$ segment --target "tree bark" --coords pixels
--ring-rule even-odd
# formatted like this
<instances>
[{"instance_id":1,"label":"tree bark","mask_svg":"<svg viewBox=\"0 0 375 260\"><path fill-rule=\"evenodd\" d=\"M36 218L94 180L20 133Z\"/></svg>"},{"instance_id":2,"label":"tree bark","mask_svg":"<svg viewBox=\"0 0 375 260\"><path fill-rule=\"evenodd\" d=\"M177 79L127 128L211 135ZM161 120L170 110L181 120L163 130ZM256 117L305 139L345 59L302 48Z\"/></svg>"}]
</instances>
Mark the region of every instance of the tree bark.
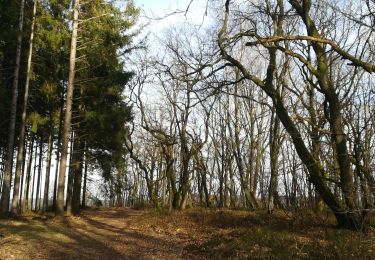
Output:
<instances>
[{"instance_id":1,"label":"tree bark","mask_svg":"<svg viewBox=\"0 0 375 260\"><path fill-rule=\"evenodd\" d=\"M36 194L35 205L35 209L36 211L39 210L39 196L41 192L41 184L40 186L41 180L42 171L43 155L43 136L40 137L39 156L39 163L38 168L37 185Z\"/></svg>"},{"instance_id":2,"label":"tree bark","mask_svg":"<svg viewBox=\"0 0 375 260\"><path fill-rule=\"evenodd\" d=\"M37 148L35 148L36 150L34 158L34 161L33 176L31 188L31 201L30 210L33 210L34 200L35 184L35 180L37 165L37 158L38 160L37 152Z\"/></svg>"},{"instance_id":3,"label":"tree bark","mask_svg":"<svg viewBox=\"0 0 375 260\"><path fill-rule=\"evenodd\" d=\"M76 146L76 136L74 131L71 132L70 145L69 159L68 176L67 188L66 201L66 209L67 213L65 213L69 216L73 215L72 203L73 189L74 178L73 163L75 159L76 153L75 148L76 150L75 144Z\"/></svg>"},{"instance_id":4,"label":"tree bark","mask_svg":"<svg viewBox=\"0 0 375 260\"><path fill-rule=\"evenodd\" d=\"M29 148L27 166L26 173L25 186L26 186L24 190L24 197L22 209L22 212L25 212L28 208L29 196L30 184L31 170L33 155L34 137L34 133L31 133Z\"/></svg>"},{"instance_id":5,"label":"tree bark","mask_svg":"<svg viewBox=\"0 0 375 260\"><path fill-rule=\"evenodd\" d=\"M19 136L18 151L17 155L15 176L13 197L12 204L12 208L11 210L13 214L18 214L20 210L19 199L19 195L20 191L19 190L22 164L24 160L23 156L25 129L27 108L29 88L30 79L31 75L31 64L33 52L33 43L35 23L37 4L37 0L34 0L33 8L33 12L30 36L29 39L29 50L27 64L27 73L26 77L24 97L23 104L23 109L21 117L20 129Z\"/></svg>"},{"instance_id":6,"label":"tree bark","mask_svg":"<svg viewBox=\"0 0 375 260\"><path fill-rule=\"evenodd\" d=\"M9 128L6 155L2 188L1 198L0 202L1 212L5 213L9 211L9 205L11 186L12 170L13 162L14 142L15 134L16 114L17 110L18 88L19 75L20 67L22 44L23 23L24 19L24 0L21 0L20 7L20 13L19 20L16 53L14 76L13 80L12 89L12 94L11 107Z\"/></svg>"},{"instance_id":7,"label":"tree bark","mask_svg":"<svg viewBox=\"0 0 375 260\"><path fill-rule=\"evenodd\" d=\"M344 129L342 114L342 109L339 97L331 81L328 67L329 65L325 48L325 46L321 43L314 41L312 45L317 58L317 66L316 75L320 87L325 97L329 104L329 119L331 134L332 145L334 145L337 151L336 158L339 166L340 180L342 191L347 209L347 213L340 217L340 219L345 218L348 223L341 223L341 225L352 228L358 228L361 224L361 213L358 208L355 190L353 180L353 173L351 167L351 162L347 146L347 138ZM308 36L320 39L322 38L314 22L311 18L309 14L311 3L305 0L301 4L295 0L288 0L295 9L302 19L306 28Z\"/></svg>"},{"instance_id":8,"label":"tree bark","mask_svg":"<svg viewBox=\"0 0 375 260\"><path fill-rule=\"evenodd\" d=\"M270 131L270 161L271 173L269 189L268 206L268 212L271 213L273 212L275 202L278 202L278 194L277 190L278 184L278 168L279 164L278 163L280 147L280 122L273 110Z\"/></svg>"},{"instance_id":9,"label":"tree bark","mask_svg":"<svg viewBox=\"0 0 375 260\"><path fill-rule=\"evenodd\" d=\"M78 214L80 211L80 202L82 183L82 176L83 164L85 145L84 141L79 137L77 137L76 144L74 145L76 148L76 155L74 158L73 164L74 180L73 188L72 201L72 210L73 214Z\"/></svg>"},{"instance_id":10,"label":"tree bark","mask_svg":"<svg viewBox=\"0 0 375 260\"><path fill-rule=\"evenodd\" d=\"M82 201L82 208L85 208L86 206L86 198L87 182L87 177L88 165L88 161L87 148L85 148L85 154L84 161L85 159L84 174L83 188Z\"/></svg>"},{"instance_id":11,"label":"tree bark","mask_svg":"<svg viewBox=\"0 0 375 260\"><path fill-rule=\"evenodd\" d=\"M60 102L60 106L59 123L59 127L57 140L56 151L56 165L54 183L53 202L53 208L55 211L57 206L56 204L57 194L58 174L59 170L60 152L60 145L62 132L63 122L63 113L64 99L64 95L65 94L61 93Z\"/></svg>"},{"instance_id":12,"label":"tree bark","mask_svg":"<svg viewBox=\"0 0 375 260\"><path fill-rule=\"evenodd\" d=\"M22 196L24 188L25 174L26 157L27 151L26 152L27 146L27 141L25 138L24 143L23 154L23 158L21 174L20 192L19 201L18 200L20 211L22 210Z\"/></svg>"},{"instance_id":13,"label":"tree bark","mask_svg":"<svg viewBox=\"0 0 375 260\"><path fill-rule=\"evenodd\" d=\"M72 35L70 53L70 58L69 73L67 91L66 104L66 108L64 120L64 126L62 135L62 139L61 158L59 168L59 177L58 182L56 215L61 217L64 216L64 203L65 181L65 177L67 162L67 157L69 138L71 130L72 107L73 101L74 80L75 76L75 67L76 61L77 41L78 23L79 7L79 0L73 0L73 14Z\"/></svg>"},{"instance_id":14,"label":"tree bark","mask_svg":"<svg viewBox=\"0 0 375 260\"><path fill-rule=\"evenodd\" d=\"M45 176L45 185L44 192L43 209L45 212L48 208L48 201L49 191L50 177L51 163L53 147L53 126L51 126L51 127L48 140L48 147L47 164Z\"/></svg>"}]
</instances>

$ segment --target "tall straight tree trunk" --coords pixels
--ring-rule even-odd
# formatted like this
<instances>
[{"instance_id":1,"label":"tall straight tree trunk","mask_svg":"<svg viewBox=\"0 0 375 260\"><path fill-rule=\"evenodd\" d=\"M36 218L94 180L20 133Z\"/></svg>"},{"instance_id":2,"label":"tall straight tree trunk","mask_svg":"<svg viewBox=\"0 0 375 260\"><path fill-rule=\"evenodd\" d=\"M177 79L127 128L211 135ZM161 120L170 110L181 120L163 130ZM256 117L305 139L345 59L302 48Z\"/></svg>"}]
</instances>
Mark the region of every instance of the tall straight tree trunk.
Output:
<instances>
[{"instance_id":1,"label":"tall straight tree trunk","mask_svg":"<svg viewBox=\"0 0 375 260\"><path fill-rule=\"evenodd\" d=\"M271 174L269 187L268 208L268 212L271 213L273 212L275 202L279 202L278 197L277 189L278 185L278 160L280 148L280 121L276 114L275 108L272 108L271 124L270 129L270 158ZM284 17L284 4L282 0L278 0L279 13L275 16L272 17L274 24L275 35L277 36L283 34L282 24ZM284 79L285 75L281 75L278 77L276 73L270 67L267 73L268 78L266 82L271 86L272 84L271 80L275 77L277 82L274 87L276 92L279 92L282 100L283 97L283 88L280 92L280 87L285 83ZM270 56L274 56L273 50L270 50ZM287 61L283 66L288 66ZM274 73L276 75L271 75Z\"/></svg>"},{"instance_id":2,"label":"tall straight tree trunk","mask_svg":"<svg viewBox=\"0 0 375 260\"><path fill-rule=\"evenodd\" d=\"M24 0L21 0L20 6L19 27L18 35L17 39L16 58L14 74L13 82L12 87L12 95L11 108L8 138L6 154L4 174L3 179L3 183L2 194L0 202L1 212L3 213L8 212L9 208L9 203L11 187L12 168L13 160L14 141L15 133L16 115L17 109L18 87L19 76L22 44L23 21L24 19Z\"/></svg>"},{"instance_id":3,"label":"tall straight tree trunk","mask_svg":"<svg viewBox=\"0 0 375 260\"><path fill-rule=\"evenodd\" d=\"M34 36L35 20L37 5L37 0L34 0L32 21L29 42L29 49L27 65L27 73L25 85L25 90L24 94L23 107L21 119L19 136L18 151L16 164L16 168L14 184L14 189L12 205L12 213L15 214L19 213L20 209L19 200L19 190L21 171L21 167L24 160L23 156L24 144L25 129L27 108L28 99L29 91L29 87L31 72L31 65L33 49L33 40Z\"/></svg>"},{"instance_id":4,"label":"tall straight tree trunk","mask_svg":"<svg viewBox=\"0 0 375 260\"><path fill-rule=\"evenodd\" d=\"M72 175L69 175L69 178L72 178L71 183L72 184L69 205L67 203L67 214L69 215L74 214L78 214L80 210L80 200L82 184L82 175L84 155L85 147L85 143L81 135L81 131L80 130L81 126L80 122L76 120L73 123L76 128L74 140L74 153L72 159L71 167L70 167ZM78 99L78 107L73 109L79 114L83 112L84 105L82 101L83 91L80 87L80 91L75 93L74 98ZM120 197L122 196L116 192L117 197L116 206L119 206Z\"/></svg>"},{"instance_id":5,"label":"tall straight tree trunk","mask_svg":"<svg viewBox=\"0 0 375 260\"><path fill-rule=\"evenodd\" d=\"M31 203L30 207L31 211L33 209L34 199L35 183L35 179L37 164L37 154L35 154L34 161L33 177L32 181L31 190Z\"/></svg>"},{"instance_id":6,"label":"tall straight tree trunk","mask_svg":"<svg viewBox=\"0 0 375 260\"><path fill-rule=\"evenodd\" d=\"M82 141L81 137L77 137L77 142L75 146L76 147L76 154L75 159L73 163L74 181L73 187L72 202L72 210L73 214L78 214L80 210L80 202L82 183L82 176L83 164L85 145L84 141Z\"/></svg>"},{"instance_id":7,"label":"tall straight tree trunk","mask_svg":"<svg viewBox=\"0 0 375 260\"><path fill-rule=\"evenodd\" d=\"M37 185L36 192L35 207L36 212L39 208L39 196L41 192L41 188L40 181L42 173L43 153L43 138L42 134L40 138L39 153L39 163L38 168Z\"/></svg>"},{"instance_id":8,"label":"tall straight tree trunk","mask_svg":"<svg viewBox=\"0 0 375 260\"><path fill-rule=\"evenodd\" d=\"M47 164L45 178L44 198L43 203L43 210L47 210L48 206L48 202L49 186L50 176L51 164L53 145L53 127L51 124L51 127L48 140L48 147Z\"/></svg>"},{"instance_id":9,"label":"tall straight tree trunk","mask_svg":"<svg viewBox=\"0 0 375 260\"><path fill-rule=\"evenodd\" d=\"M82 203L82 207L85 208L86 206L86 197L87 181L87 175L88 165L87 152L87 148L85 148L85 154L84 161L85 159L84 176L83 186Z\"/></svg>"},{"instance_id":10,"label":"tall straight tree trunk","mask_svg":"<svg viewBox=\"0 0 375 260\"><path fill-rule=\"evenodd\" d=\"M255 161L254 174L253 176L254 178L252 182L253 184L252 191L256 192L258 184L258 180L260 176L263 155L265 151L264 142L265 136L262 130L264 126L264 117L261 117L258 124L257 128L258 134L258 139L255 146L256 152ZM259 114L264 114L265 112L266 106L261 106L261 113ZM258 98L262 98L264 96L260 93Z\"/></svg>"},{"instance_id":11,"label":"tall straight tree trunk","mask_svg":"<svg viewBox=\"0 0 375 260\"><path fill-rule=\"evenodd\" d=\"M272 213L274 209L275 199L278 203L278 195L277 191L278 183L278 165L279 167L278 161L280 146L280 122L275 113L275 111L272 111L270 133L270 158L271 174L269 186L268 206L268 213Z\"/></svg>"},{"instance_id":12,"label":"tall straight tree trunk","mask_svg":"<svg viewBox=\"0 0 375 260\"><path fill-rule=\"evenodd\" d=\"M56 165L54 183L53 202L53 209L56 210L56 205L57 189L58 173L59 169L60 151L60 146L62 130L63 118L64 97L64 96L63 92L62 94L61 92L60 106L59 125L58 136L57 140L56 159Z\"/></svg>"},{"instance_id":13,"label":"tall straight tree trunk","mask_svg":"<svg viewBox=\"0 0 375 260\"><path fill-rule=\"evenodd\" d=\"M4 182L3 181L3 175L4 177L3 171L1 171L0 176L0 183ZM0 193L2 193L2 187L0 184Z\"/></svg>"},{"instance_id":14,"label":"tall straight tree trunk","mask_svg":"<svg viewBox=\"0 0 375 260\"><path fill-rule=\"evenodd\" d=\"M235 187L234 174L232 162L228 164L228 168L230 179L230 206L232 207L236 207L236 196Z\"/></svg>"},{"instance_id":15,"label":"tall straight tree trunk","mask_svg":"<svg viewBox=\"0 0 375 260\"><path fill-rule=\"evenodd\" d=\"M221 163L218 163L218 168L219 182L219 200L218 207L220 208L224 206L224 201L225 195L224 197L225 189L225 184L224 186L225 178L225 174L226 176L225 170L226 172L225 165L225 159L224 155L225 153L225 149L224 145L221 145ZM223 141L224 139L224 135L225 129L221 128L220 133L221 136L220 137Z\"/></svg>"},{"instance_id":16,"label":"tall straight tree trunk","mask_svg":"<svg viewBox=\"0 0 375 260\"><path fill-rule=\"evenodd\" d=\"M167 204L166 198L167 186L167 180L166 178L164 169L163 168L162 175L163 173L162 184L162 192L161 190L162 194L161 196L162 198L162 207L165 207ZM162 162L162 158L160 161Z\"/></svg>"},{"instance_id":17,"label":"tall straight tree trunk","mask_svg":"<svg viewBox=\"0 0 375 260\"><path fill-rule=\"evenodd\" d=\"M62 140L61 157L59 169L58 183L56 215L60 216L64 216L64 200L65 178L69 137L71 129L71 122L72 112L73 96L74 84L75 70L76 56L77 36L78 26L79 4L79 0L73 0L73 15L72 34L70 54L70 58L69 73L67 90L66 105L66 109L64 121L64 126L62 136Z\"/></svg>"},{"instance_id":18,"label":"tall straight tree trunk","mask_svg":"<svg viewBox=\"0 0 375 260\"><path fill-rule=\"evenodd\" d=\"M3 166L3 157L2 148L1 150L1 157L2 161L1 159L0 170L0 194L2 191L2 185L1 185L3 181L4 171L2 164Z\"/></svg>"},{"instance_id":19,"label":"tall straight tree trunk","mask_svg":"<svg viewBox=\"0 0 375 260\"><path fill-rule=\"evenodd\" d=\"M73 165L74 157L76 156L75 152L76 154L75 148L76 150L75 144L76 146L75 140L75 136L73 130L71 133L70 151L69 154L70 154L69 161L67 189L66 202L67 215L69 216L73 214L72 209L72 202L73 186L74 178L73 173L74 175L73 169Z\"/></svg>"},{"instance_id":20,"label":"tall straight tree trunk","mask_svg":"<svg viewBox=\"0 0 375 260\"><path fill-rule=\"evenodd\" d=\"M29 195L30 183L31 170L33 155L34 137L34 133L31 133L31 138L29 146L28 159L26 172L26 176L24 194L24 198L23 202L22 211L25 212L28 208Z\"/></svg>"},{"instance_id":21,"label":"tall straight tree trunk","mask_svg":"<svg viewBox=\"0 0 375 260\"><path fill-rule=\"evenodd\" d=\"M22 205L22 195L24 187L25 175L26 156L27 141L25 138L24 142L23 155L22 169L21 174L21 183L20 190L19 203L19 207L21 211Z\"/></svg>"}]
</instances>

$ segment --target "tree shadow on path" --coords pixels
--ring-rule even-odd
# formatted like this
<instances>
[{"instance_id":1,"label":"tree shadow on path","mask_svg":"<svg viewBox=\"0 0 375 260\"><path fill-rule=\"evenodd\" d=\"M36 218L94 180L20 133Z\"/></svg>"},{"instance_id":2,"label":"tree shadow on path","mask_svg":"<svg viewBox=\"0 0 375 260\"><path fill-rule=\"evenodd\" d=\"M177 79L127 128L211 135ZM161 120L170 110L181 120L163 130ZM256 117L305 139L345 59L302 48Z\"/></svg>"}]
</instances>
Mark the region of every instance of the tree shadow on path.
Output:
<instances>
[{"instance_id":1,"label":"tree shadow on path","mask_svg":"<svg viewBox=\"0 0 375 260\"><path fill-rule=\"evenodd\" d=\"M131 221L143 213L128 209L106 209L104 210L88 210L79 216L66 218L65 223L58 223L53 220L49 221L21 220L11 220L0 223L0 233L4 235L0 240L0 259L86 259L179 259L183 258L194 259L199 257L190 255L184 250L185 244L181 241L175 238L161 235L146 231L137 230L130 227Z\"/></svg>"}]
</instances>

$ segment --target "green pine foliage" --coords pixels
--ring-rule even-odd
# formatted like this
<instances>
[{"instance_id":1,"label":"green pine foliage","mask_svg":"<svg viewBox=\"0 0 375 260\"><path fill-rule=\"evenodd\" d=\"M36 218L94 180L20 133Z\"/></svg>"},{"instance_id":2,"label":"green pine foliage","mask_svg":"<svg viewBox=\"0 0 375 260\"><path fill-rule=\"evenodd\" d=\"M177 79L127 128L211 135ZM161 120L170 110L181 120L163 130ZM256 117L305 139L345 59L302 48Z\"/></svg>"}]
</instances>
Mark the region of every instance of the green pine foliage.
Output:
<instances>
[{"instance_id":1,"label":"green pine foliage","mask_svg":"<svg viewBox=\"0 0 375 260\"><path fill-rule=\"evenodd\" d=\"M133 73L127 70L123 55L133 48L134 28L140 11L129 0L123 10L112 2L102 0L82 1L80 8L76 73L73 114L73 130L76 136L82 139L86 144L89 161L93 166L102 171L107 180L110 176L119 165L124 165L125 151L123 144L123 140L126 134L126 122L132 120L131 108L125 103L124 90ZM44 137L43 142L47 142L46 136L52 131L56 143L60 126L61 108L64 103L68 74L71 30L71 0L39 0L37 10L30 87L30 93L27 114L27 132L36 134ZM9 118L10 96L15 55L19 6L19 1L0 0L0 156L3 156L7 140L7 131ZM32 17L31 13L33 1L26 0L25 5L24 44L21 63L26 65L29 42L30 28ZM25 80L26 68L22 65L18 101L21 105Z\"/></svg>"},{"instance_id":2,"label":"green pine foliage","mask_svg":"<svg viewBox=\"0 0 375 260\"><path fill-rule=\"evenodd\" d=\"M6 147L9 125L11 94L11 89L15 63L16 51L16 45L18 25L19 9L19 1L5 0L1 0L0 3L0 130L0 152ZM22 77L22 72L20 76Z\"/></svg>"},{"instance_id":3,"label":"green pine foliage","mask_svg":"<svg viewBox=\"0 0 375 260\"><path fill-rule=\"evenodd\" d=\"M131 109L124 101L123 93L125 86L133 74L125 69L125 65L119 54L132 45L132 36L130 30L135 24L139 12L130 1L124 12L113 5L101 0L86 2L82 7L80 20L82 21L79 28L79 44L77 54L76 92L75 96L79 101L75 104L78 108L74 124L79 135L84 135L87 147L96 166L101 169L105 178L109 179L111 174L119 164L119 160L123 160L125 151L123 146L126 129L124 124L132 119Z\"/></svg>"}]
</instances>

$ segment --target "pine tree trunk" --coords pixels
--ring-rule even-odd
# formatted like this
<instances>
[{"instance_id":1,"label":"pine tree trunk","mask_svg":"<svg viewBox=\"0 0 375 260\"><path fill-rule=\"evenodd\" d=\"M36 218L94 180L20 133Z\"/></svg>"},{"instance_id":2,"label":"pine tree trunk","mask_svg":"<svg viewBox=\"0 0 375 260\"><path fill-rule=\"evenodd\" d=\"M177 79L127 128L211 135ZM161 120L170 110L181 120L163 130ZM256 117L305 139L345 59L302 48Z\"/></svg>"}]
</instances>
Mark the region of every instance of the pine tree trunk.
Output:
<instances>
[{"instance_id":1,"label":"pine tree trunk","mask_svg":"<svg viewBox=\"0 0 375 260\"><path fill-rule=\"evenodd\" d=\"M19 136L18 151L16 164L16 168L14 184L14 188L12 206L12 213L15 214L19 213L20 208L19 201L19 190L21 171L21 167L24 160L23 155L25 130L27 107L29 90L29 86L31 74L31 65L33 49L33 42L34 34L35 20L37 5L37 0L34 0L33 10L33 14L31 27L31 31L29 41L29 49L27 65L27 74L26 78L23 105L23 109L21 117L20 129Z\"/></svg>"},{"instance_id":2,"label":"pine tree trunk","mask_svg":"<svg viewBox=\"0 0 375 260\"><path fill-rule=\"evenodd\" d=\"M48 209L48 200L49 190L50 176L51 164L53 145L53 128L51 125L51 127L48 140L48 147L47 164L45 178L44 198L43 203L43 209L44 211Z\"/></svg>"},{"instance_id":3,"label":"pine tree trunk","mask_svg":"<svg viewBox=\"0 0 375 260\"><path fill-rule=\"evenodd\" d=\"M87 177L88 165L87 152L87 148L85 151L85 159L84 176L83 188L82 203L82 207L85 208L86 206L86 197L87 181Z\"/></svg>"},{"instance_id":4,"label":"pine tree trunk","mask_svg":"<svg viewBox=\"0 0 375 260\"><path fill-rule=\"evenodd\" d=\"M72 132L71 135L70 150L69 154L70 154L69 158L68 177L67 187L66 204L67 215L70 216L73 214L72 208L72 204L73 186L74 178L73 163L75 159L74 158L76 155L75 146L76 144L74 132Z\"/></svg>"},{"instance_id":5,"label":"pine tree trunk","mask_svg":"<svg viewBox=\"0 0 375 260\"><path fill-rule=\"evenodd\" d=\"M40 188L41 189L40 181L42 173L43 153L43 136L40 137L39 155L39 161L38 170L37 183L36 194L35 205L35 209L36 211L39 210L39 204L38 202L40 201L39 198L41 192Z\"/></svg>"},{"instance_id":6,"label":"pine tree trunk","mask_svg":"<svg viewBox=\"0 0 375 260\"><path fill-rule=\"evenodd\" d=\"M10 118L7 147L3 180L2 194L0 202L1 212L4 213L9 211L9 205L11 186L12 168L13 162L14 142L15 134L16 114L17 110L18 88L20 65L22 45L23 19L24 21L24 0L21 0L20 6L19 27L17 41L16 58L13 82L12 87L12 96Z\"/></svg>"},{"instance_id":7,"label":"pine tree trunk","mask_svg":"<svg viewBox=\"0 0 375 260\"><path fill-rule=\"evenodd\" d=\"M76 150L76 154L75 159L73 162L74 182L73 186L72 203L72 210L73 214L78 214L80 210L80 202L82 183L82 176L83 164L84 152L85 146L84 148L84 143L81 139L81 138L77 137L76 144L75 143Z\"/></svg>"},{"instance_id":8,"label":"pine tree trunk","mask_svg":"<svg viewBox=\"0 0 375 260\"><path fill-rule=\"evenodd\" d=\"M57 193L58 173L59 169L60 151L60 146L62 130L63 121L63 117L64 99L64 95L65 94L61 93L60 105L59 124L58 136L57 140L56 155L56 165L54 183L53 202L53 209L56 210L56 203Z\"/></svg>"},{"instance_id":9,"label":"pine tree trunk","mask_svg":"<svg viewBox=\"0 0 375 260\"><path fill-rule=\"evenodd\" d=\"M18 201L20 210L21 212L22 208L22 196L24 188L25 174L26 156L27 141L25 138L24 143L23 154L23 158L21 174L21 178L19 202Z\"/></svg>"},{"instance_id":10,"label":"pine tree trunk","mask_svg":"<svg viewBox=\"0 0 375 260\"><path fill-rule=\"evenodd\" d=\"M71 130L71 120L72 114L73 94L74 84L75 70L76 56L77 36L78 26L79 4L79 0L74 0L73 4L74 8L73 14L72 35L70 53L70 57L69 74L67 90L66 105L66 110L64 120L64 126L62 136L61 161L60 159L58 185L56 206L56 215L60 216L64 216L64 200L65 178L66 169L67 161L67 155L68 149L69 137Z\"/></svg>"},{"instance_id":11,"label":"pine tree trunk","mask_svg":"<svg viewBox=\"0 0 375 260\"><path fill-rule=\"evenodd\" d=\"M35 180L37 164L37 158L38 158L37 154L35 154L34 161L33 177L32 181L31 190L31 203L30 207L31 211L33 209L34 201L35 184Z\"/></svg>"},{"instance_id":12,"label":"pine tree trunk","mask_svg":"<svg viewBox=\"0 0 375 260\"><path fill-rule=\"evenodd\" d=\"M2 191L2 185L1 185L3 182L4 171L3 167L4 157L3 159L4 154L3 153L3 149L0 149L1 153L1 157L0 172L0 194Z\"/></svg>"},{"instance_id":13,"label":"pine tree trunk","mask_svg":"<svg viewBox=\"0 0 375 260\"><path fill-rule=\"evenodd\" d=\"M27 163L26 176L25 184L26 188L24 190L24 198L23 202L22 211L25 212L28 208L29 195L30 185L31 170L33 155L34 137L34 133L31 133L31 138L29 146L28 159Z\"/></svg>"}]
</instances>

